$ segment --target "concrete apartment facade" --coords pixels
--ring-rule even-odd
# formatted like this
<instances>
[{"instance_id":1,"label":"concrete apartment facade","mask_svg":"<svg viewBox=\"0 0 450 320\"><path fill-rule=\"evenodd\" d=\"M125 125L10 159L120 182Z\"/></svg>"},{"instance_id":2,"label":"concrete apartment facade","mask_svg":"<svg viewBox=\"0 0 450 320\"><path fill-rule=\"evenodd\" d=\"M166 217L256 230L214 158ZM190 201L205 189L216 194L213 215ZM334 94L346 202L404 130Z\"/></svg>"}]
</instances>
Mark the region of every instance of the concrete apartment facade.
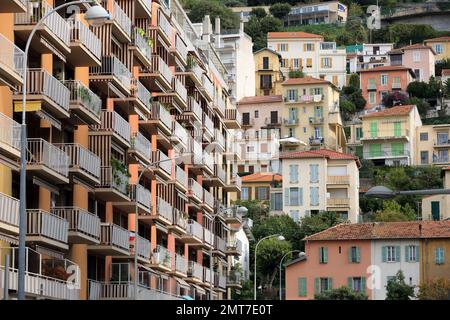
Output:
<instances>
[{"instance_id":1,"label":"concrete apartment facade","mask_svg":"<svg viewBox=\"0 0 450 320\"><path fill-rule=\"evenodd\" d=\"M355 73L361 70L371 69L371 68L388 65L389 63L389 59L388 52L393 49L393 43L377 43L375 44L366 44L347 46L347 69L349 73Z\"/></svg>"},{"instance_id":2,"label":"concrete apartment facade","mask_svg":"<svg viewBox=\"0 0 450 320\"><path fill-rule=\"evenodd\" d=\"M441 61L445 59L449 59L450 57L450 36L443 36L445 37L441 37L424 40L424 44L433 48L434 52L436 53L436 58L435 56L436 61Z\"/></svg>"},{"instance_id":3,"label":"concrete apartment facade","mask_svg":"<svg viewBox=\"0 0 450 320\"><path fill-rule=\"evenodd\" d=\"M335 42L325 42L321 35L314 34L303 32L269 32L267 36L267 47L272 50L278 52L282 57L282 71L287 79L290 71L300 70L309 76L326 80L340 88L346 84L346 50L337 48Z\"/></svg>"},{"instance_id":4,"label":"concrete apartment facade","mask_svg":"<svg viewBox=\"0 0 450 320\"><path fill-rule=\"evenodd\" d=\"M285 80L281 69L281 55L272 50L267 48L262 48L264 49L259 50L254 53L255 71L255 96L266 96L281 95L282 93L281 83Z\"/></svg>"},{"instance_id":5,"label":"concrete apartment facade","mask_svg":"<svg viewBox=\"0 0 450 320\"><path fill-rule=\"evenodd\" d=\"M358 158L352 155L324 149L297 152L283 152L280 157L282 161L283 211L290 216L296 221L303 217L317 214L323 211L334 211L340 214L344 218L354 223L358 222L359 216L359 170L360 164Z\"/></svg>"},{"instance_id":6,"label":"concrete apartment facade","mask_svg":"<svg viewBox=\"0 0 450 320\"><path fill-rule=\"evenodd\" d=\"M180 299L183 294L199 300L209 298L209 288L213 287L213 299L231 298L232 290L240 289L240 275L232 270L240 254L234 234L241 230L242 218L234 210L218 211L218 207L229 207L233 194L240 192L240 178L234 175L236 153L228 148L229 130L241 127L235 107L228 97L227 71L207 36L198 35L178 1L152 1L108 0L102 2L113 18L103 26L89 28L83 19L87 4L81 7L81 14L69 17L53 14L31 45L28 76L31 80L27 89L27 255L37 257L28 267L26 277L38 280L42 287L25 286L27 298L70 299ZM4 273L4 254L17 254L18 204L20 146L18 132L22 76L17 63L23 59L22 47L34 24L56 4L51 0L39 0L30 5L29 1L2 1L0 36L6 55L2 55L0 97L1 127L0 142L0 215L1 279ZM73 265L80 273L80 288L68 289L66 265ZM14 295L17 288L17 265L11 265L10 295ZM138 276L134 272L134 236L138 237ZM139 276L139 296L134 298L134 279ZM136 207L138 211L138 226L134 224ZM181 153L184 159L181 163L174 159ZM146 169L150 162L163 161ZM206 148L212 144L218 146L213 150ZM136 178L143 172L140 182Z\"/></svg>"},{"instance_id":7,"label":"concrete apartment facade","mask_svg":"<svg viewBox=\"0 0 450 320\"><path fill-rule=\"evenodd\" d=\"M285 25L289 26L294 25L304 25L327 24L344 24L347 20L348 10L346 5L338 1L329 1L331 2L300 4L293 6L289 14L285 19Z\"/></svg>"},{"instance_id":8,"label":"concrete apartment facade","mask_svg":"<svg viewBox=\"0 0 450 320\"><path fill-rule=\"evenodd\" d=\"M416 81L428 82L430 78L435 76L435 58L436 54L432 47L421 44L414 44L390 51L389 56L390 66L403 66L409 68L414 72Z\"/></svg>"}]
</instances>

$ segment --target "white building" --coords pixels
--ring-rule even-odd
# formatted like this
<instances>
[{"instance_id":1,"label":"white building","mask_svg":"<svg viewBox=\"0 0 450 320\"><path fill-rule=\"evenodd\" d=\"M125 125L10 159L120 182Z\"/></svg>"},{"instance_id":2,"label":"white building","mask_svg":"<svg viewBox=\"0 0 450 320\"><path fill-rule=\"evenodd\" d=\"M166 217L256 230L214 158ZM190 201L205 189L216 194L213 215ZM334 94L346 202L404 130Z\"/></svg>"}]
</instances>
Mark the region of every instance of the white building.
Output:
<instances>
[{"instance_id":1,"label":"white building","mask_svg":"<svg viewBox=\"0 0 450 320\"><path fill-rule=\"evenodd\" d=\"M346 50L337 48L335 42L324 42L324 38L320 35L303 32L268 32L267 48L278 52L282 57L282 72L287 78L290 70L302 70L306 75L326 80L341 88L346 82Z\"/></svg>"}]
</instances>

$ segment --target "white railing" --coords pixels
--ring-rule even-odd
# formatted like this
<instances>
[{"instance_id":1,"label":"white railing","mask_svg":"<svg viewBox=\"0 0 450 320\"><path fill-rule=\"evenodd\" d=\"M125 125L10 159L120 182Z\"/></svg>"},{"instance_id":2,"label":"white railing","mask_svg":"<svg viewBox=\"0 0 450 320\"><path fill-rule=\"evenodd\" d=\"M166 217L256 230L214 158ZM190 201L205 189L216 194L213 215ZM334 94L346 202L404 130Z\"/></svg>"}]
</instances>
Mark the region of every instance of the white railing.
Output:
<instances>
[{"instance_id":1,"label":"white railing","mask_svg":"<svg viewBox=\"0 0 450 320\"><path fill-rule=\"evenodd\" d=\"M215 100L215 105L219 111L220 111L222 115L225 115L225 108L226 108L224 100L221 100L223 99L217 96Z\"/></svg>"},{"instance_id":2,"label":"white railing","mask_svg":"<svg viewBox=\"0 0 450 320\"><path fill-rule=\"evenodd\" d=\"M211 207L212 208L214 208L214 198L212 194L209 191L205 190L203 192L204 196L204 200L203 198L204 203Z\"/></svg>"},{"instance_id":3,"label":"white railing","mask_svg":"<svg viewBox=\"0 0 450 320\"><path fill-rule=\"evenodd\" d=\"M218 286L221 288L226 288L226 276L222 275L219 275L218 278Z\"/></svg>"},{"instance_id":4,"label":"white railing","mask_svg":"<svg viewBox=\"0 0 450 320\"><path fill-rule=\"evenodd\" d=\"M69 222L65 219L40 209L27 209L27 236L41 236L64 243L67 243L68 239L68 232Z\"/></svg>"},{"instance_id":5,"label":"white railing","mask_svg":"<svg viewBox=\"0 0 450 320\"><path fill-rule=\"evenodd\" d=\"M192 178L189 178L188 188L190 193L195 196L199 199L202 200L203 198L203 189L201 185L196 181Z\"/></svg>"},{"instance_id":6,"label":"white railing","mask_svg":"<svg viewBox=\"0 0 450 320\"><path fill-rule=\"evenodd\" d=\"M0 33L0 49L1 47L0 56L0 64L3 64L7 66L12 70L13 70L21 77L23 77L23 72L24 52L11 41Z\"/></svg>"},{"instance_id":7,"label":"white railing","mask_svg":"<svg viewBox=\"0 0 450 320\"><path fill-rule=\"evenodd\" d=\"M215 129L215 139L224 149L225 147L225 139L223 134L217 129Z\"/></svg>"},{"instance_id":8,"label":"white railing","mask_svg":"<svg viewBox=\"0 0 450 320\"><path fill-rule=\"evenodd\" d=\"M187 228L187 232L188 234L196 237L199 239L203 239L203 228L201 224L194 220L190 219L188 221Z\"/></svg>"},{"instance_id":9,"label":"white railing","mask_svg":"<svg viewBox=\"0 0 450 320\"><path fill-rule=\"evenodd\" d=\"M114 246L124 250L129 251L130 249L129 235L129 231L119 226L112 223L101 223L101 239L100 243L103 245Z\"/></svg>"},{"instance_id":10,"label":"white railing","mask_svg":"<svg viewBox=\"0 0 450 320\"><path fill-rule=\"evenodd\" d=\"M208 152L204 151L203 154L203 161L206 166L211 170L213 171L214 169L214 160L213 156L211 156Z\"/></svg>"},{"instance_id":11,"label":"white railing","mask_svg":"<svg viewBox=\"0 0 450 320\"><path fill-rule=\"evenodd\" d=\"M188 101L187 100L188 95L186 87L184 86L182 82L175 77L173 77L173 83L172 87L175 93L179 95L184 102Z\"/></svg>"},{"instance_id":12,"label":"white railing","mask_svg":"<svg viewBox=\"0 0 450 320\"><path fill-rule=\"evenodd\" d=\"M131 82L132 74L124 64L114 55L108 56L103 56L101 60L102 63L100 67L90 67L90 74L93 76L99 76L104 75L113 76L117 78L118 80L127 90L131 88Z\"/></svg>"},{"instance_id":13,"label":"white railing","mask_svg":"<svg viewBox=\"0 0 450 320\"><path fill-rule=\"evenodd\" d=\"M196 279L202 280L203 278L203 269L202 265L198 263L193 261L189 261L188 264L188 272L187 270L188 276L198 278Z\"/></svg>"},{"instance_id":14,"label":"white railing","mask_svg":"<svg viewBox=\"0 0 450 320\"><path fill-rule=\"evenodd\" d=\"M161 150L158 150L154 152L154 156L152 158L157 168L161 168L163 170L171 176L172 174L172 162L168 156L164 154Z\"/></svg>"},{"instance_id":15,"label":"white railing","mask_svg":"<svg viewBox=\"0 0 450 320\"><path fill-rule=\"evenodd\" d=\"M210 283L211 281L211 269L207 267L203 267L203 282Z\"/></svg>"},{"instance_id":16,"label":"white railing","mask_svg":"<svg viewBox=\"0 0 450 320\"><path fill-rule=\"evenodd\" d=\"M151 118L154 120L160 120L169 130L172 129L172 124L173 118L170 114L170 113L162 104L158 103L154 103L152 106Z\"/></svg>"},{"instance_id":17,"label":"white railing","mask_svg":"<svg viewBox=\"0 0 450 320\"><path fill-rule=\"evenodd\" d=\"M234 173L231 180L231 183L235 185L239 188L243 187L242 186L242 178L238 175L235 173Z\"/></svg>"},{"instance_id":18,"label":"white railing","mask_svg":"<svg viewBox=\"0 0 450 320\"><path fill-rule=\"evenodd\" d=\"M157 197L157 214L161 216L167 220L171 223L173 223L173 207L166 201L159 197Z\"/></svg>"},{"instance_id":19,"label":"white railing","mask_svg":"<svg viewBox=\"0 0 450 320\"><path fill-rule=\"evenodd\" d=\"M171 43L172 39L172 32L173 30L171 25L167 19L164 14L161 10L158 10L158 25L167 37Z\"/></svg>"},{"instance_id":20,"label":"white railing","mask_svg":"<svg viewBox=\"0 0 450 320\"><path fill-rule=\"evenodd\" d=\"M187 225L187 219L182 211L176 208L173 208L173 225L176 225L182 228L182 229L186 229Z\"/></svg>"},{"instance_id":21,"label":"white railing","mask_svg":"<svg viewBox=\"0 0 450 320\"><path fill-rule=\"evenodd\" d=\"M138 256L148 260L151 258L151 245L149 240L142 237L138 235L137 239L138 245L137 252Z\"/></svg>"},{"instance_id":22,"label":"white railing","mask_svg":"<svg viewBox=\"0 0 450 320\"><path fill-rule=\"evenodd\" d=\"M197 165L201 165L203 164L202 159L202 147L200 143L194 140L194 138L193 138L189 140L191 144L191 151L193 155L193 159L192 160L193 164Z\"/></svg>"},{"instance_id":23,"label":"white railing","mask_svg":"<svg viewBox=\"0 0 450 320\"><path fill-rule=\"evenodd\" d=\"M203 85L204 87L206 92L209 96L212 99L214 96L214 87L213 83L209 80L209 78L204 75L203 76L203 81L202 79Z\"/></svg>"},{"instance_id":24,"label":"white railing","mask_svg":"<svg viewBox=\"0 0 450 320\"><path fill-rule=\"evenodd\" d=\"M129 177L127 174L118 170L113 170L113 168L109 166L100 166L100 183L99 187L103 187L112 188L116 189L125 195L128 195Z\"/></svg>"},{"instance_id":25,"label":"white railing","mask_svg":"<svg viewBox=\"0 0 450 320\"><path fill-rule=\"evenodd\" d=\"M193 97L189 98L188 106L186 110L189 112L193 112L201 122L202 120L202 113L203 113L202 109L200 105Z\"/></svg>"},{"instance_id":26,"label":"white railing","mask_svg":"<svg viewBox=\"0 0 450 320\"><path fill-rule=\"evenodd\" d=\"M215 240L215 245L216 249L222 252L225 252L226 248L226 244L225 240L216 235Z\"/></svg>"},{"instance_id":27,"label":"white railing","mask_svg":"<svg viewBox=\"0 0 450 320\"><path fill-rule=\"evenodd\" d=\"M159 56L154 55L153 57L152 55L152 64L153 72L157 72L161 74L169 84L172 84L172 81L174 77L172 72L170 68L163 59Z\"/></svg>"},{"instance_id":28,"label":"white railing","mask_svg":"<svg viewBox=\"0 0 450 320\"><path fill-rule=\"evenodd\" d=\"M101 161L99 157L95 154L89 150L79 144L54 144L62 150L68 155L70 167L74 168L78 168L92 175L97 178L100 178L100 171Z\"/></svg>"},{"instance_id":29,"label":"white railing","mask_svg":"<svg viewBox=\"0 0 450 320\"><path fill-rule=\"evenodd\" d=\"M177 121L173 121L173 127L172 129L175 136L179 139L181 143L185 144L188 140L188 133L184 127L179 123Z\"/></svg>"},{"instance_id":30,"label":"white railing","mask_svg":"<svg viewBox=\"0 0 450 320\"><path fill-rule=\"evenodd\" d=\"M151 150L151 143L143 134L138 131L131 139L131 146L138 152L139 152L150 160Z\"/></svg>"},{"instance_id":31,"label":"white railing","mask_svg":"<svg viewBox=\"0 0 450 320\"><path fill-rule=\"evenodd\" d=\"M187 174L186 173L182 168L177 165L176 164L175 169L176 179L179 183L185 187L186 185L187 187L187 182L188 182L187 178Z\"/></svg>"},{"instance_id":32,"label":"white railing","mask_svg":"<svg viewBox=\"0 0 450 320\"><path fill-rule=\"evenodd\" d=\"M113 4L113 8L111 16L113 20L117 21L117 22L123 30L129 36L131 36L132 27L132 23L131 20L122 9L118 4L118 3L114 1Z\"/></svg>"},{"instance_id":33,"label":"white railing","mask_svg":"<svg viewBox=\"0 0 450 320\"><path fill-rule=\"evenodd\" d=\"M214 171L214 175L217 176L224 184L226 181L226 172L222 169L220 165L216 164L215 163Z\"/></svg>"},{"instance_id":34,"label":"white railing","mask_svg":"<svg viewBox=\"0 0 450 320\"><path fill-rule=\"evenodd\" d=\"M20 151L20 143L21 131L20 124L15 121L11 118L7 116L0 112L0 142L5 144L19 151Z\"/></svg>"},{"instance_id":35,"label":"white railing","mask_svg":"<svg viewBox=\"0 0 450 320\"><path fill-rule=\"evenodd\" d=\"M39 3L36 7L33 5L28 8L27 12L23 13L16 13L14 19L14 23L18 25L37 24L46 14L48 12L54 8L45 1L39 0L37 1L32 1ZM42 26L48 27L66 46L70 46L70 26L68 22L57 13L54 13L47 17Z\"/></svg>"},{"instance_id":36,"label":"white railing","mask_svg":"<svg viewBox=\"0 0 450 320\"><path fill-rule=\"evenodd\" d=\"M155 264L161 265L166 267L172 269L172 265L173 253L171 252L166 248L160 245L157 245L155 249L153 250L152 259L152 263Z\"/></svg>"},{"instance_id":37,"label":"white railing","mask_svg":"<svg viewBox=\"0 0 450 320\"><path fill-rule=\"evenodd\" d=\"M199 81L200 82L202 82L203 70L197 63L196 63L189 67L188 66L188 71L192 72Z\"/></svg>"},{"instance_id":38,"label":"white railing","mask_svg":"<svg viewBox=\"0 0 450 320\"><path fill-rule=\"evenodd\" d=\"M152 56L152 47L150 46L148 38L144 36L140 33L139 29L135 28L134 31L134 36L133 40L135 45L141 50L145 57L150 60Z\"/></svg>"},{"instance_id":39,"label":"white railing","mask_svg":"<svg viewBox=\"0 0 450 320\"><path fill-rule=\"evenodd\" d=\"M243 252L242 251L242 242L240 240L236 239L229 239L227 245L227 249L231 250L236 251L239 253Z\"/></svg>"},{"instance_id":40,"label":"white railing","mask_svg":"<svg viewBox=\"0 0 450 320\"><path fill-rule=\"evenodd\" d=\"M177 254L175 254L175 270L184 274L188 273L187 272L187 261L185 257L181 255Z\"/></svg>"},{"instance_id":41,"label":"white railing","mask_svg":"<svg viewBox=\"0 0 450 320\"><path fill-rule=\"evenodd\" d=\"M184 42L177 36L176 39L176 45L175 43L176 49L179 53L181 57L185 60L187 59L188 51L186 46Z\"/></svg>"},{"instance_id":42,"label":"white railing","mask_svg":"<svg viewBox=\"0 0 450 320\"><path fill-rule=\"evenodd\" d=\"M77 232L82 233L91 237L98 240L100 239L100 224L101 222L99 217L91 213L86 210L76 207L55 207L51 209L51 213L68 221L69 225L69 231Z\"/></svg>"},{"instance_id":43,"label":"white railing","mask_svg":"<svg viewBox=\"0 0 450 320\"><path fill-rule=\"evenodd\" d=\"M150 108L151 106L151 101L152 97L150 92L139 80L135 79L134 78L135 90L135 94L138 99L147 107Z\"/></svg>"},{"instance_id":44,"label":"white railing","mask_svg":"<svg viewBox=\"0 0 450 320\"><path fill-rule=\"evenodd\" d=\"M214 236L212 232L208 229L205 227L203 227L204 230L203 235L203 239L207 244L211 244L211 246L214 242Z\"/></svg>"},{"instance_id":45,"label":"white railing","mask_svg":"<svg viewBox=\"0 0 450 320\"><path fill-rule=\"evenodd\" d=\"M79 20L74 21L68 21L71 28L71 41L80 41L96 58L101 59L101 41L84 23Z\"/></svg>"},{"instance_id":46,"label":"white railing","mask_svg":"<svg viewBox=\"0 0 450 320\"><path fill-rule=\"evenodd\" d=\"M101 115L101 126L94 126L101 130L112 131L124 139L125 141L130 142L131 138L131 130L129 122L122 118L119 114L114 111L110 111L102 110Z\"/></svg>"},{"instance_id":47,"label":"white railing","mask_svg":"<svg viewBox=\"0 0 450 320\"><path fill-rule=\"evenodd\" d=\"M214 134L214 125L210 117L205 114L203 120L204 128L206 128L209 132L211 136Z\"/></svg>"},{"instance_id":48,"label":"white railing","mask_svg":"<svg viewBox=\"0 0 450 320\"><path fill-rule=\"evenodd\" d=\"M93 114L98 118L100 118L101 108L102 102L100 98L93 92L89 88L79 81L75 80L69 80L63 82L65 86L69 89L70 93L70 103L75 104L80 104L84 106L89 112Z\"/></svg>"},{"instance_id":49,"label":"white railing","mask_svg":"<svg viewBox=\"0 0 450 320\"><path fill-rule=\"evenodd\" d=\"M0 192L0 222L8 224L17 227L19 226L19 200Z\"/></svg>"},{"instance_id":50,"label":"white railing","mask_svg":"<svg viewBox=\"0 0 450 320\"><path fill-rule=\"evenodd\" d=\"M70 160L68 155L63 151L54 145L40 138L35 138L31 139L27 139L27 165L43 165L56 172L66 177L68 176L69 166Z\"/></svg>"},{"instance_id":51,"label":"white railing","mask_svg":"<svg viewBox=\"0 0 450 320\"><path fill-rule=\"evenodd\" d=\"M143 186L139 184L135 185L134 184L134 188L132 188L132 194L131 198L138 203L148 208L151 208L151 193L148 189Z\"/></svg>"}]
</instances>

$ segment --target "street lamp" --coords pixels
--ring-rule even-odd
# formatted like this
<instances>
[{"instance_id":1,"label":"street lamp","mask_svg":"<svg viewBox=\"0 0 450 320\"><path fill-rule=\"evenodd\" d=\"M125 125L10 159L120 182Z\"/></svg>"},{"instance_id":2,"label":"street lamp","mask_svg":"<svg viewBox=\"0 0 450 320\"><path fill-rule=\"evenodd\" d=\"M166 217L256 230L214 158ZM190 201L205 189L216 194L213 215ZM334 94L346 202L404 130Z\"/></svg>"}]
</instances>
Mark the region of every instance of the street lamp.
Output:
<instances>
[{"instance_id":1,"label":"street lamp","mask_svg":"<svg viewBox=\"0 0 450 320\"><path fill-rule=\"evenodd\" d=\"M282 257L282 258L280 262L279 271L279 300L282 300L282 283L281 285L282 279L282 265L284 260L286 256L292 253L298 252L299 253L299 257L305 253L299 250L293 250L288 252Z\"/></svg>"},{"instance_id":2,"label":"street lamp","mask_svg":"<svg viewBox=\"0 0 450 320\"><path fill-rule=\"evenodd\" d=\"M256 300L257 292L256 282L257 258L257 250L258 246L262 241L267 239L276 237L279 241L284 241L285 239L285 237L279 234L273 234L275 235L271 235L264 237L258 241L255 247L254 258L254 300Z\"/></svg>"},{"instance_id":3,"label":"street lamp","mask_svg":"<svg viewBox=\"0 0 450 320\"><path fill-rule=\"evenodd\" d=\"M73 5L91 3L96 4L96 2L91 0L80 0L78 1L72 1L56 7L46 13L39 22L38 21L32 30L27 40L25 48L22 70L23 74L22 97L22 111L21 134L21 155L20 178L19 229L19 249L18 286L18 300L25 300L25 265L26 225L26 159L26 154L27 150L26 145L27 141L26 134L26 101L27 79L27 66L28 54L33 36L48 17L52 14L63 8ZM100 26L106 21L110 19L109 13L101 6L96 5L90 7L86 13L88 23L95 26Z\"/></svg>"},{"instance_id":4,"label":"street lamp","mask_svg":"<svg viewBox=\"0 0 450 320\"><path fill-rule=\"evenodd\" d=\"M373 198L388 199L392 198L398 195L437 195L450 194L450 189L434 189L414 190L398 191L394 191L384 186L375 186L368 190L365 194L365 196Z\"/></svg>"}]
</instances>

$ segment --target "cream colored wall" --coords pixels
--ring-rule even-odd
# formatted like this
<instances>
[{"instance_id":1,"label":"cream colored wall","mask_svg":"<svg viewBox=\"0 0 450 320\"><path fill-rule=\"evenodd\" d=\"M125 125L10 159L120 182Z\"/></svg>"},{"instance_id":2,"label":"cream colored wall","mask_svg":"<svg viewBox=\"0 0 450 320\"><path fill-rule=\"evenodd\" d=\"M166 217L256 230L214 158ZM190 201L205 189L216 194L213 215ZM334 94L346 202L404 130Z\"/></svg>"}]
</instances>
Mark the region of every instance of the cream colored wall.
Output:
<instances>
[{"instance_id":1,"label":"cream colored wall","mask_svg":"<svg viewBox=\"0 0 450 320\"><path fill-rule=\"evenodd\" d=\"M450 196L446 195L434 195L436 196L432 196L424 198L423 197L422 204L422 219L425 220L432 220L431 215L432 211L431 210L431 203L435 201L441 202L440 203L440 216L441 220L445 219L450 218Z\"/></svg>"},{"instance_id":2,"label":"cream colored wall","mask_svg":"<svg viewBox=\"0 0 450 320\"><path fill-rule=\"evenodd\" d=\"M443 48L443 52L441 54L437 54L435 57L436 62L437 61L450 58L450 41L443 42L439 41L424 41L425 44L434 48L433 45L438 44L442 44Z\"/></svg>"},{"instance_id":3,"label":"cream colored wall","mask_svg":"<svg viewBox=\"0 0 450 320\"><path fill-rule=\"evenodd\" d=\"M433 160L434 145L434 141L436 137L436 133L432 125L427 125L416 128L416 148L414 149L415 153L415 163L421 166L421 151L428 151L428 164L431 164ZM424 141L420 140L420 133L428 133L428 140Z\"/></svg>"}]
</instances>

